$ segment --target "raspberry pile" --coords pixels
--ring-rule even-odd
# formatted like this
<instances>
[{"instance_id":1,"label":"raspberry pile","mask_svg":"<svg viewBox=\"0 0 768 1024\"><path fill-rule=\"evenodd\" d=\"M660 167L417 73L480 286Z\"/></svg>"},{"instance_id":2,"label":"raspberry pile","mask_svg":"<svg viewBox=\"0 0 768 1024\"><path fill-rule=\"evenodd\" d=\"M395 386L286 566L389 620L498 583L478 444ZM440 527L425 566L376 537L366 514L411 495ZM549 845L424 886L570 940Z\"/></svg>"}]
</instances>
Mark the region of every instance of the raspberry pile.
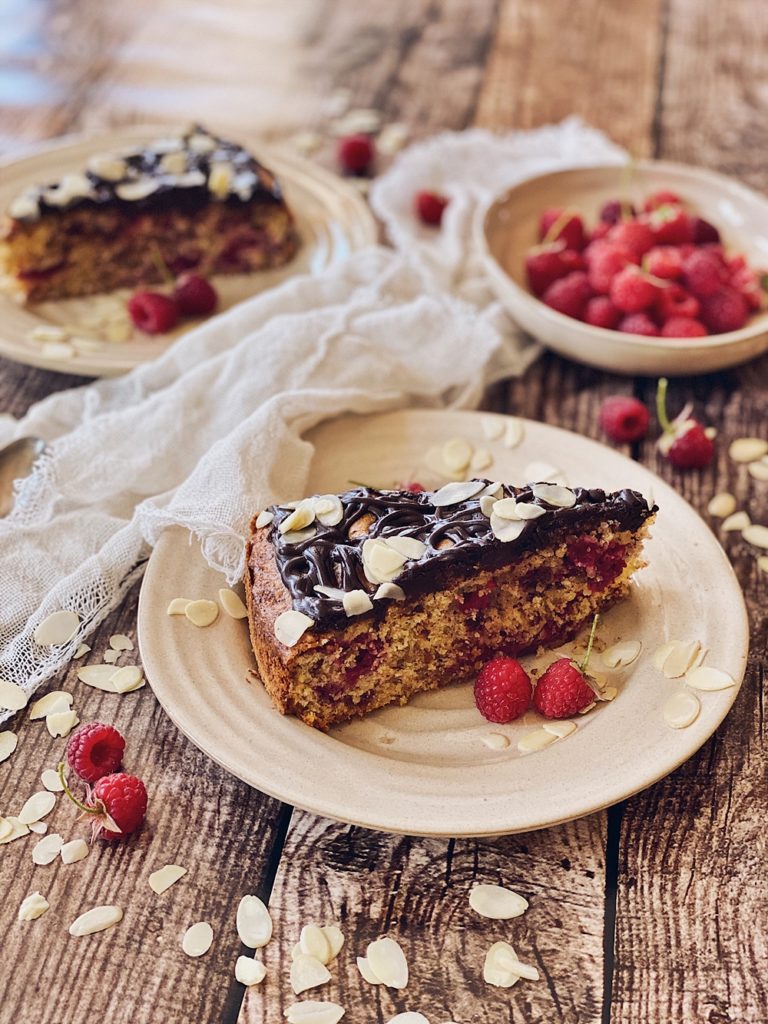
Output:
<instances>
[{"instance_id":1,"label":"raspberry pile","mask_svg":"<svg viewBox=\"0 0 768 1024\"><path fill-rule=\"evenodd\" d=\"M178 276L173 285L173 292L169 295L161 292L142 289L135 292L128 301L127 310L134 324L143 332L149 334L165 333L173 329L182 317L198 317L211 315L218 304L218 296L214 287L206 278L199 274L188 272Z\"/></svg>"},{"instance_id":2,"label":"raspberry pile","mask_svg":"<svg viewBox=\"0 0 768 1024\"><path fill-rule=\"evenodd\" d=\"M765 306L764 275L750 267L743 255L729 255L724 248L717 228L688 209L682 199L670 191L661 191L646 198L642 211L613 199L602 207L598 224L590 231L577 211L559 208L546 209L539 222L539 243L527 252L525 265L528 284L532 292L553 309L594 326L647 336L691 338L734 331L744 326L752 313Z\"/></svg>"}]
</instances>

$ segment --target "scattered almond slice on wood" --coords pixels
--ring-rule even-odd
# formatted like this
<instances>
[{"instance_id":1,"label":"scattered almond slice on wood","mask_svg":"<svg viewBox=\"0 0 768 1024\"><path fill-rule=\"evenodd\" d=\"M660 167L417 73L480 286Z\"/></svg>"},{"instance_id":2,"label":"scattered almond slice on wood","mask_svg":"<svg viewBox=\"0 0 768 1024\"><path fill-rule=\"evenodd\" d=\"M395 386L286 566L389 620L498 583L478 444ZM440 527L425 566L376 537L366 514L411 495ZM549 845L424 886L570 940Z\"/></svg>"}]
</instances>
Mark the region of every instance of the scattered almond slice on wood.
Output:
<instances>
[{"instance_id":1,"label":"scattered almond slice on wood","mask_svg":"<svg viewBox=\"0 0 768 1024\"><path fill-rule=\"evenodd\" d=\"M4 761L12 755L17 746L18 738L14 731L6 730L0 732L0 763Z\"/></svg>"},{"instance_id":2,"label":"scattered almond slice on wood","mask_svg":"<svg viewBox=\"0 0 768 1024\"><path fill-rule=\"evenodd\" d=\"M345 1010L339 1005L332 1002L307 1000L289 1006L284 1013L288 1024L337 1024L345 1014Z\"/></svg>"},{"instance_id":3,"label":"scattered almond slice on wood","mask_svg":"<svg viewBox=\"0 0 768 1024\"><path fill-rule=\"evenodd\" d=\"M46 898L42 896L39 892L35 891L27 896L20 905L17 917L19 921L31 921L40 917L49 909L50 905Z\"/></svg>"},{"instance_id":4,"label":"scattered almond slice on wood","mask_svg":"<svg viewBox=\"0 0 768 1024\"><path fill-rule=\"evenodd\" d=\"M768 527L762 525L754 524L747 527L741 531L742 538L750 544L757 547L768 549Z\"/></svg>"},{"instance_id":5,"label":"scattered almond slice on wood","mask_svg":"<svg viewBox=\"0 0 768 1024\"><path fill-rule=\"evenodd\" d=\"M330 943L322 928L311 924L303 927L300 935L299 946L302 953L318 960L322 965L327 965L332 958Z\"/></svg>"},{"instance_id":6,"label":"scattered almond slice on wood","mask_svg":"<svg viewBox=\"0 0 768 1024\"><path fill-rule=\"evenodd\" d=\"M768 573L768 556L759 556L757 559L757 565L759 570L765 573Z\"/></svg>"},{"instance_id":7,"label":"scattered almond slice on wood","mask_svg":"<svg viewBox=\"0 0 768 1024\"><path fill-rule=\"evenodd\" d=\"M124 634L113 634L109 640L109 645L111 649L118 652L134 650L134 644L130 637Z\"/></svg>"},{"instance_id":8,"label":"scattered almond slice on wood","mask_svg":"<svg viewBox=\"0 0 768 1024\"><path fill-rule=\"evenodd\" d=\"M81 838L77 838L64 844L59 851L62 862L67 865L78 862L88 856L89 850L88 844Z\"/></svg>"},{"instance_id":9,"label":"scattered almond slice on wood","mask_svg":"<svg viewBox=\"0 0 768 1024\"><path fill-rule=\"evenodd\" d=\"M11 821L7 818L0 816L0 840L4 839L7 836L11 835L13 828Z\"/></svg>"},{"instance_id":10,"label":"scattered almond slice on wood","mask_svg":"<svg viewBox=\"0 0 768 1024\"><path fill-rule=\"evenodd\" d=\"M34 847L32 851L32 859L35 864L41 866L48 865L58 858L60 852L64 844L63 837L57 833L53 833L43 837Z\"/></svg>"},{"instance_id":11,"label":"scattered almond slice on wood","mask_svg":"<svg viewBox=\"0 0 768 1024\"><path fill-rule=\"evenodd\" d=\"M218 597L222 607L226 613L232 618L239 620L247 617L247 608L237 593L229 589L223 588L218 590Z\"/></svg>"},{"instance_id":12,"label":"scattered almond slice on wood","mask_svg":"<svg viewBox=\"0 0 768 1024\"><path fill-rule=\"evenodd\" d=\"M71 731L79 722L79 717L75 711L70 710L50 714L46 716L46 726L50 735L55 738L68 736Z\"/></svg>"},{"instance_id":13,"label":"scattered almond slice on wood","mask_svg":"<svg viewBox=\"0 0 768 1024\"><path fill-rule=\"evenodd\" d=\"M522 978L535 981L540 979L538 969L521 963L514 949L509 943L501 941L493 944L486 955L483 974L484 979L487 983L498 987L507 988L511 987Z\"/></svg>"},{"instance_id":14,"label":"scattered almond slice on wood","mask_svg":"<svg viewBox=\"0 0 768 1024\"><path fill-rule=\"evenodd\" d=\"M694 722L700 713L700 702L696 695L687 691L680 691L671 696L663 705L662 713L667 724L676 729L686 728Z\"/></svg>"},{"instance_id":15,"label":"scattered almond slice on wood","mask_svg":"<svg viewBox=\"0 0 768 1024\"><path fill-rule=\"evenodd\" d=\"M719 492L712 497L708 504L707 509L708 513L713 517L725 519L733 514L736 509L736 499L734 495L729 492Z\"/></svg>"},{"instance_id":16,"label":"scattered almond slice on wood","mask_svg":"<svg viewBox=\"0 0 768 1024\"><path fill-rule=\"evenodd\" d=\"M388 1020L387 1024L429 1024L428 1020L424 1015L419 1012L413 1011L405 1011Z\"/></svg>"},{"instance_id":17,"label":"scattered almond slice on wood","mask_svg":"<svg viewBox=\"0 0 768 1024\"><path fill-rule=\"evenodd\" d=\"M755 437L742 437L734 440L730 445L728 451L730 458L737 463L749 463L760 459L768 453L768 441Z\"/></svg>"},{"instance_id":18,"label":"scattered almond slice on wood","mask_svg":"<svg viewBox=\"0 0 768 1024\"><path fill-rule=\"evenodd\" d=\"M91 646L85 643L81 643L78 647L73 656L73 660L77 660L83 657L84 655L92 650Z\"/></svg>"},{"instance_id":19,"label":"scattered almond slice on wood","mask_svg":"<svg viewBox=\"0 0 768 1024\"><path fill-rule=\"evenodd\" d=\"M44 789L35 793L28 798L18 816L19 821L26 825L38 821L47 815L54 807L56 803L56 797L54 793Z\"/></svg>"},{"instance_id":20,"label":"scattered almond slice on wood","mask_svg":"<svg viewBox=\"0 0 768 1024\"><path fill-rule=\"evenodd\" d=\"M371 968L369 963L366 957L356 957L356 963L359 971L363 979L369 984L374 985L378 985L382 984L381 979L378 978Z\"/></svg>"},{"instance_id":21,"label":"scattered almond slice on wood","mask_svg":"<svg viewBox=\"0 0 768 1024\"><path fill-rule=\"evenodd\" d=\"M68 710L70 709L73 701L73 695L65 691L56 690L48 693L33 703L30 707L29 716L30 720L38 720L46 717L50 714Z\"/></svg>"},{"instance_id":22,"label":"scattered almond slice on wood","mask_svg":"<svg viewBox=\"0 0 768 1024\"><path fill-rule=\"evenodd\" d=\"M337 957L344 945L345 939L344 934L336 924L323 926L322 930L328 942L330 950L330 961L332 961Z\"/></svg>"},{"instance_id":23,"label":"scattered almond slice on wood","mask_svg":"<svg viewBox=\"0 0 768 1024\"><path fill-rule=\"evenodd\" d=\"M268 909L260 898L254 895L244 895L241 900L238 907L236 918L237 933L242 943L252 949L261 948L269 942L272 936L273 924Z\"/></svg>"},{"instance_id":24,"label":"scattered almond slice on wood","mask_svg":"<svg viewBox=\"0 0 768 1024\"><path fill-rule=\"evenodd\" d=\"M239 955L235 965L235 977L238 982L248 987L259 984L263 981L266 975L266 966L260 961L245 955Z\"/></svg>"},{"instance_id":25,"label":"scattered almond slice on wood","mask_svg":"<svg viewBox=\"0 0 768 1024\"><path fill-rule=\"evenodd\" d=\"M369 944L366 951L366 958L375 976L379 978L384 985L391 988L400 989L406 988L409 976L407 960L402 949L397 941L389 937L384 937Z\"/></svg>"},{"instance_id":26,"label":"scattered almond slice on wood","mask_svg":"<svg viewBox=\"0 0 768 1024\"><path fill-rule=\"evenodd\" d=\"M304 953L300 953L293 959L290 970L290 980L292 989L296 995L308 990L325 984L331 980L331 975L326 966L319 959Z\"/></svg>"},{"instance_id":27,"label":"scattered almond slice on wood","mask_svg":"<svg viewBox=\"0 0 768 1024\"><path fill-rule=\"evenodd\" d=\"M79 616L73 612L64 610L55 612L43 619L34 630L33 637L35 642L40 646L64 645L72 640L80 624Z\"/></svg>"},{"instance_id":28,"label":"scattered almond slice on wood","mask_svg":"<svg viewBox=\"0 0 768 1024\"><path fill-rule=\"evenodd\" d=\"M512 890L498 885L481 883L474 886L469 895L469 904L472 909L481 916L493 920L509 920L520 916L529 908L527 900Z\"/></svg>"},{"instance_id":29,"label":"scattered almond slice on wood","mask_svg":"<svg viewBox=\"0 0 768 1024\"><path fill-rule=\"evenodd\" d=\"M4 710L15 711L20 710L26 706L28 698L27 694L19 685L7 680L0 678L0 709Z\"/></svg>"},{"instance_id":30,"label":"scattered almond slice on wood","mask_svg":"<svg viewBox=\"0 0 768 1024\"><path fill-rule=\"evenodd\" d=\"M752 478L761 482L765 482L768 481L768 461L762 459L748 464L747 469L748 472Z\"/></svg>"},{"instance_id":31,"label":"scattered almond slice on wood","mask_svg":"<svg viewBox=\"0 0 768 1024\"><path fill-rule=\"evenodd\" d=\"M30 830L27 825L19 821L17 817L13 816L9 816L4 820L11 825L11 832L5 831L0 840L0 845L4 845L29 834Z\"/></svg>"},{"instance_id":32,"label":"scattered almond slice on wood","mask_svg":"<svg viewBox=\"0 0 768 1024\"><path fill-rule=\"evenodd\" d=\"M192 925L186 931L182 940L182 950L188 956L195 958L205 955L209 950L213 941L213 930L210 923L203 921Z\"/></svg>"},{"instance_id":33,"label":"scattered almond slice on wood","mask_svg":"<svg viewBox=\"0 0 768 1024\"><path fill-rule=\"evenodd\" d=\"M135 689L142 680L142 671L139 666L129 665L117 669L110 678L109 682L114 691L120 694L128 692Z\"/></svg>"},{"instance_id":34,"label":"scattered almond slice on wood","mask_svg":"<svg viewBox=\"0 0 768 1024\"><path fill-rule=\"evenodd\" d=\"M110 665L91 665L78 669L76 673L78 679L82 682L91 687L105 691L114 693L115 691L110 681L116 670L114 666Z\"/></svg>"},{"instance_id":35,"label":"scattered almond slice on wood","mask_svg":"<svg viewBox=\"0 0 768 1024\"><path fill-rule=\"evenodd\" d=\"M109 649L104 652L103 657L103 662L106 664L114 665L120 657L121 652L117 650Z\"/></svg>"},{"instance_id":36,"label":"scattered almond slice on wood","mask_svg":"<svg viewBox=\"0 0 768 1024\"><path fill-rule=\"evenodd\" d=\"M46 833L48 829L48 824L43 821L35 821L37 822L32 822L28 825L30 832L36 833L41 835Z\"/></svg>"},{"instance_id":37,"label":"scattered almond slice on wood","mask_svg":"<svg viewBox=\"0 0 768 1024\"><path fill-rule=\"evenodd\" d=\"M187 873L187 869L178 865L168 864L153 872L149 876L148 883L153 892L159 896L179 880Z\"/></svg>"},{"instance_id":38,"label":"scattered almond slice on wood","mask_svg":"<svg viewBox=\"0 0 768 1024\"><path fill-rule=\"evenodd\" d=\"M734 532L741 531L750 526L751 522L749 515L744 511L739 511L727 516L721 524L721 530L724 532Z\"/></svg>"},{"instance_id":39,"label":"scattered almond slice on wood","mask_svg":"<svg viewBox=\"0 0 768 1024\"><path fill-rule=\"evenodd\" d=\"M78 917L69 927L69 934L76 937L81 937L105 930L119 923L123 917L123 911L119 906L111 905L100 905L89 910Z\"/></svg>"}]
</instances>

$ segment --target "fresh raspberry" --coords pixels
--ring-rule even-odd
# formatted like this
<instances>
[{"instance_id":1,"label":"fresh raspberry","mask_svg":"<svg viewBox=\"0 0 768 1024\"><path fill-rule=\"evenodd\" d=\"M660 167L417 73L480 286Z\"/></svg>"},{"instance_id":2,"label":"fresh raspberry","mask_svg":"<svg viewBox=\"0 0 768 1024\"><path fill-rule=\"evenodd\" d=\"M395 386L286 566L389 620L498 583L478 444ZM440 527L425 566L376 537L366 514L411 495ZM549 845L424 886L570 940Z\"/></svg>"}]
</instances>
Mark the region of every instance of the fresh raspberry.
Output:
<instances>
[{"instance_id":1,"label":"fresh raspberry","mask_svg":"<svg viewBox=\"0 0 768 1024\"><path fill-rule=\"evenodd\" d=\"M539 240L550 242L561 240L565 242L566 248L581 251L587 242L582 219L577 213L561 208L549 208L542 213L539 225Z\"/></svg>"},{"instance_id":2,"label":"fresh raspberry","mask_svg":"<svg viewBox=\"0 0 768 1024\"><path fill-rule=\"evenodd\" d=\"M81 778L87 782L92 783L116 771L121 766L125 743L123 736L112 726L96 722L90 722L77 729L69 738L66 750L67 761L71 769Z\"/></svg>"},{"instance_id":3,"label":"fresh raspberry","mask_svg":"<svg viewBox=\"0 0 768 1024\"><path fill-rule=\"evenodd\" d=\"M711 334L720 334L739 329L746 323L749 315L749 309L746 301L742 295L732 287L725 286L716 292L701 299L700 318Z\"/></svg>"},{"instance_id":4,"label":"fresh raspberry","mask_svg":"<svg viewBox=\"0 0 768 1024\"><path fill-rule=\"evenodd\" d=\"M218 300L217 292L207 279L197 273L188 273L180 276L177 280L174 295L177 306L181 314L191 316L205 316L211 314L216 307Z\"/></svg>"},{"instance_id":5,"label":"fresh raspberry","mask_svg":"<svg viewBox=\"0 0 768 1024\"><path fill-rule=\"evenodd\" d=\"M675 204L666 204L658 207L649 215L649 223L654 236L655 244L661 244L678 245L692 241L693 235L692 223L687 213L679 206Z\"/></svg>"},{"instance_id":6,"label":"fresh raspberry","mask_svg":"<svg viewBox=\"0 0 768 1024\"><path fill-rule=\"evenodd\" d=\"M659 329L652 319L644 312L639 312L625 316L619 323L617 329L622 332L647 336L659 336Z\"/></svg>"},{"instance_id":7,"label":"fresh raspberry","mask_svg":"<svg viewBox=\"0 0 768 1024\"><path fill-rule=\"evenodd\" d=\"M596 292L606 295L610 292L611 284L617 274L629 264L634 264L638 262L637 257L630 251L622 247L605 242L596 247L590 254L588 262L589 268L588 272L590 285Z\"/></svg>"},{"instance_id":8,"label":"fresh raspberry","mask_svg":"<svg viewBox=\"0 0 768 1024\"><path fill-rule=\"evenodd\" d=\"M584 266L584 261L580 253L565 248L564 243L560 241L546 246L538 246L531 249L526 257L525 266L529 286L535 295L542 296L549 286L556 280L575 270L581 270Z\"/></svg>"},{"instance_id":9,"label":"fresh raspberry","mask_svg":"<svg viewBox=\"0 0 768 1024\"><path fill-rule=\"evenodd\" d=\"M362 174L368 171L375 157L375 146L373 140L367 135L360 133L341 138L338 144L337 155L340 166L345 173L357 175Z\"/></svg>"},{"instance_id":10,"label":"fresh raspberry","mask_svg":"<svg viewBox=\"0 0 768 1024\"><path fill-rule=\"evenodd\" d=\"M601 222L611 225L619 223L626 216L633 217L637 214L633 204L623 204L618 200L612 200L607 202L602 206L599 216Z\"/></svg>"},{"instance_id":11,"label":"fresh raspberry","mask_svg":"<svg viewBox=\"0 0 768 1024\"><path fill-rule=\"evenodd\" d=\"M671 463L679 468L701 468L709 464L714 454L714 441L707 436L702 425L695 421L689 420L685 429L674 440L667 451L666 456Z\"/></svg>"},{"instance_id":12,"label":"fresh raspberry","mask_svg":"<svg viewBox=\"0 0 768 1024\"><path fill-rule=\"evenodd\" d=\"M719 290L723 283L724 273L724 267L722 261L715 253L701 249L695 249L683 262L683 282L688 291L699 298L712 295Z\"/></svg>"},{"instance_id":13,"label":"fresh raspberry","mask_svg":"<svg viewBox=\"0 0 768 1024\"><path fill-rule=\"evenodd\" d=\"M532 689L529 677L518 661L510 657L501 657L490 661L482 669L475 683L474 694L476 705L481 714L489 721L499 724L506 724L520 717L530 706Z\"/></svg>"},{"instance_id":14,"label":"fresh raspberry","mask_svg":"<svg viewBox=\"0 0 768 1024\"><path fill-rule=\"evenodd\" d=\"M681 338L698 337L706 336L708 332L705 326L698 320L692 318L686 317L673 316L666 320L662 326L661 331L661 337Z\"/></svg>"},{"instance_id":15,"label":"fresh raspberry","mask_svg":"<svg viewBox=\"0 0 768 1024\"><path fill-rule=\"evenodd\" d=\"M582 320L587 302L593 296L586 272L576 271L552 283L544 294L543 301L552 308L564 314Z\"/></svg>"},{"instance_id":16,"label":"fresh raspberry","mask_svg":"<svg viewBox=\"0 0 768 1024\"><path fill-rule=\"evenodd\" d=\"M629 396L610 396L603 401L600 411L599 421L602 429L610 439L620 443L627 443L636 441L646 436L650 420L650 415L647 408L639 399Z\"/></svg>"},{"instance_id":17,"label":"fresh raspberry","mask_svg":"<svg viewBox=\"0 0 768 1024\"><path fill-rule=\"evenodd\" d=\"M610 287L610 298L618 308L627 313L635 313L647 309L654 301L658 292L658 286L650 280L634 264L626 267L615 276Z\"/></svg>"},{"instance_id":18,"label":"fresh raspberry","mask_svg":"<svg viewBox=\"0 0 768 1024\"><path fill-rule=\"evenodd\" d=\"M533 697L533 705L545 718L558 719L568 718L583 710L595 701L595 693L588 684L584 675L576 663L567 658L561 658L551 664L537 682Z\"/></svg>"},{"instance_id":19,"label":"fresh raspberry","mask_svg":"<svg viewBox=\"0 0 768 1024\"><path fill-rule=\"evenodd\" d=\"M423 493L427 490L421 483L413 481L406 484L404 489L409 492L414 493Z\"/></svg>"},{"instance_id":20,"label":"fresh raspberry","mask_svg":"<svg viewBox=\"0 0 768 1024\"><path fill-rule=\"evenodd\" d=\"M662 322L674 316L679 316L691 318L697 318L700 311L700 302L677 283L671 283L659 289L655 305L656 312Z\"/></svg>"},{"instance_id":21,"label":"fresh raspberry","mask_svg":"<svg viewBox=\"0 0 768 1024\"><path fill-rule=\"evenodd\" d=\"M622 314L607 295L599 295L589 300L585 308L584 319L586 323L607 329L615 329L620 321Z\"/></svg>"},{"instance_id":22,"label":"fresh raspberry","mask_svg":"<svg viewBox=\"0 0 768 1024\"><path fill-rule=\"evenodd\" d=\"M444 210L450 201L447 197L436 192L428 190L422 190L416 193L414 201L414 207L417 217L425 224L431 226L440 226Z\"/></svg>"},{"instance_id":23,"label":"fresh raspberry","mask_svg":"<svg viewBox=\"0 0 768 1024\"><path fill-rule=\"evenodd\" d=\"M643 205L644 211L651 212L662 206L669 205L680 205L681 201L680 196L670 191L662 190L648 196Z\"/></svg>"},{"instance_id":24,"label":"fresh raspberry","mask_svg":"<svg viewBox=\"0 0 768 1024\"><path fill-rule=\"evenodd\" d=\"M93 788L91 796L91 805L95 811L99 812L99 837L107 841L118 841L132 833L143 823L147 806L147 793L144 783L137 777L123 773L109 774L100 779ZM109 816L119 828L120 832L114 832L104 825L104 813Z\"/></svg>"},{"instance_id":25,"label":"fresh raspberry","mask_svg":"<svg viewBox=\"0 0 768 1024\"><path fill-rule=\"evenodd\" d=\"M681 276L683 265L683 259L680 248L672 246L657 246L650 250L644 259L644 266L648 273L657 278L668 280L675 280Z\"/></svg>"},{"instance_id":26,"label":"fresh raspberry","mask_svg":"<svg viewBox=\"0 0 768 1024\"><path fill-rule=\"evenodd\" d=\"M709 243L720 243L720 234L717 228L709 222L699 216L692 218L692 241L697 245Z\"/></svg>"},{"instance_id":27,"label":"fresh raspberry","mask_svg":"<svg viewBox=\"0 0 768 1024\"><path fill-rule=\"evenodd\" d=\"M742 295L751 310L756 311L763 307L764 293L760 278L757 272L747 266L731 270L730 285Z\"/></svg>"},{"instance_id":28,"label":"fresh raspberry","mask_svg":"<svg viewBox=\"0 0 768 1024\"><path fill-rule=\"evenodd\" d=\"M145 333L152 334L166 333L174 328L178 320L178 308L174 300L163 294L149 291L143 290L137 292L128 300L127 307L128 312L136 326Z\"/></svg>"},{"instance_id":29,"label":"fresh raspberry","mask_svg":"<svg viewBox=\"0 0 768 1024\"><path fill-rule=\"evenodd\" d=\"M592 243L603 239L608 233L612 225L609 223L602 221L598 221L598 222L589 233L589 242Z\"/></svg>"},{"instance_id":30,"label":"fresh raspberry","mask_svg":"<svg viewBox=\"0 0 768 1024\"><path fill-rule=\"evenodd\" d=\"M607 237L616 244L629 250L640 258L654 246L656 240L650 226L642 221L635 220L619 222L612 228Z\"/></svg>"}]
</instances>

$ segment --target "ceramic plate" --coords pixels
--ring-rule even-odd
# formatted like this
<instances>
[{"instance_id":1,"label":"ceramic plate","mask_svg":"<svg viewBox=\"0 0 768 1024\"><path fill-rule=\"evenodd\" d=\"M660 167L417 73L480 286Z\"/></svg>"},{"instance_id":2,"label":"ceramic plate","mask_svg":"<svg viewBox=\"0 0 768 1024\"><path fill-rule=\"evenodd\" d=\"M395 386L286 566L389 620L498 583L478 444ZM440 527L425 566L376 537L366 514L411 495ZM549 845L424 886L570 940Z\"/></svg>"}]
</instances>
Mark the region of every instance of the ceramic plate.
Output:
<instances>
[{"instance_id":1,"label":"ceramic plate","mask_svg":"<svg viewBox=\"0 0 768 1024\"><path fill-rule=\"evenodd\" d=\"M523 182L496 199L476 224L478 244L484 255L484 264L495 292L516 321L527 331L559 353L577 361L618 373L685 375L710 372L742 363L768 350L768 310L753 315L742 329L703 338L676 339L645 337L594 327L551 309L527 290L524 263L527 250L536 243L540 211L552 206L568 206L581 211L590 225L597 222L599 209L605 201L624 196L639 206L646 196L661 189L672 190L719 228L727 250L745 254L754 268L768 268L768 199L738 182L708 170L664 161L637 161L628 170L618 165L589 167L549 173Z\"/></svg>"},{"instance_id":2,"label":"ceramic plate","mask_svg":"<svg viewBox=\"0 0 768 1024\"><path fill-rule=\"evenodd\" d=\"M108 341L102 323L110 313L122 314L130 289L103 296L45 302L27 309L0 291L0 354L16 361L56 371L94 376L115 376L155 357L184 331L200 322L190 320L172 334L149 337L137 331L127 341ZM318 272L345 259L350 252L376 242L377 228L367 205L357 190L340 178L297 156L262 145L259 141L238 137L238 141L252 150L282 183L288 204L294 212L302 245L296 257L283 267L257 274L216 276L213 280L220 294L221 311L298 273ZM55 180L63 174L79 170L90 155L145 143L172 133L174 128L153 127L125 128L104 134L66 137L37 148L30 154L0 163L0 210L6 209L13 197L29 184ZM30 330L42 325L65 325L77 338L84 338L87 351L79 351L71 358L52 357L43 350L43 346L30 340Z\"/></svg>"},{"instance_id":3,"label":"ceramic plate","mask_svg":"<svg viewBox=\"0 0 768 1024\"><path fill-rule=\"evenodd\" d=\"M664 722L662 706L683 684L665 679L651 664L651 655L666 639L700 639L709 650L707 662L742 680L747 654L747 621L741 590L723 551L706 525L680 496L642 466L591 440L540 423L526 422L523 442L514 450L484 439L479 413L407 411L372 417L346 417L321 426L310 435L315 447L308 492L342 491L355 479L381 487L416 478L429 485L443 483L422 463L428 448L456 436L492 450L495 462L486 472L493 478L520 484L547 467L527 467L534 462L554 463L572 485L637 488L661 507L647 550L649 565L638 574L630 598L606 613L599 638L606 643L633 638L643 641L642 653L631 667L610 673L596 657L592 669L618 689L616 698L577 718L577 732L541 751L522 756L517 749L519 739L542 723L533 711L509 726L490 725L475 710L471 685L461 683L415 698L408 706L382 710L323 734L275 711L261 685L246 678L253 665L245 623L221 615L213 626L200 630L182 617L168 617L165 610L172 597L214 598L224 580L206 564L186 531L175 527L164 534L150 559L139 606L139 638L146 675L169 717L197 745L234 775L279 799L318 814L389 832L442 836L477 836L537 829L584 815L627 797L671 772L705 742L728 712L738 688L700 694L702 712L690 728L675 731Z\"/></svg>"}]
</instances>

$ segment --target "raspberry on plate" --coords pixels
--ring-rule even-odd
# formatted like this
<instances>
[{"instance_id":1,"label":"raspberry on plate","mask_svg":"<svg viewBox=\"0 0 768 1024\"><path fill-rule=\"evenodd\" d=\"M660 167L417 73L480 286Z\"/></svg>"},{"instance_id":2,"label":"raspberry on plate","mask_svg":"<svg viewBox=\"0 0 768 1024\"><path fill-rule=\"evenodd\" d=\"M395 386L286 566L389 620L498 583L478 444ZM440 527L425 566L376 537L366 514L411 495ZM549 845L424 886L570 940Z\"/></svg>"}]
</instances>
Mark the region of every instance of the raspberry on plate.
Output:
<instances>
[{"instance_id":1,"label":"raspberry on plate","mask_svg":"<svg viewBox=\"0 0 768 1024\"><path fill-rule=\"evenodd\" d=\"M626 267L613 278L610 289L610 298L619 309L627 313L636 313L646 309L654 302L658 292L658 286L652 281L636 266L631 265Z\"/></svg>"},{"instance_id":2,"label":"raspberry on plate","mask_svg":"<svg viewBox=\"0 0 768 1024\"><path fill-rule=\"evenodd\" d=\"M360 133L344 137L338 142L337 157L342 170L349 174L362 174L369 170L375 157L375 146L373 140L367 135Z\"/></svg>"},{"instance_id":3,"label":"raspberry on plate","mask_svg":"<svg viewBox=\"0 0 768 1024\"><path fill-rule=\"evenodd\" d=\"M694 318L674 316L666 320L661 329L661 337L683 338L700 337L707 336L708 332L704 324Z\"/></svg>"},{"instance_id":4,"label":"raspberry on plate","mask_svg":"<svg viewBox=\"0 0 768 1024\"><path fill-rule=\"evenodd\" d=\"M648 314L644 312L639 312L624 316L618 326L618 330L627 333L648 336L659 336L659 330L657 326Z\"/></svg>"},{"instance_id":5,"label":"raspberry on plate","mask_svg":"<svg viewBox=\"0 0 768 1024\"><path fill-rule=\"evenodd\" d=\"M529 677L518 661L510 657L494 658L484 666L475 682L474 695L477 708L487 720L499 724L506 724L520 717L530 706L532 689Z\"/></svg>"},{"instance_id":6,"label":"raspberry on plate","mask_svg":"<svg viewBox=\"0 0 768 1024\"><path fill-rule=\"evenodd\" d=\"M152 334L166 333L174 328L178 320L178 307L173 299L161 293L142 290L137 292L128 300L127 307L128 313L136 326L145 333Z\"/></svg>"},{"instance_id":7,"label":"raspberry on plate","mask_svg":"<svg viewBox=\"0 0 768 1024\"><path fill-rule=\"evenodd\" d=\"M544 294L543 301L552 308L566 315L579 319L583 318L587 302L593 296L586 272L580 271L575 271L557 280L551 284Z\"/></svg>"},{"instance_id":8,"label":"raspberry on plate","mask_svg":"<svg viewBox=\"0 0 768 1024\"><path fill-rule=\"evenodd\" d=\"M414 200L414 207L417 217L425 224L431 226L440 226L442 221L443 213L449 202L447 197L434 191L422 190L416 193Z\"/></svg>"},{"instance_id":9,"label":"raspberry on plate","mask_svg":"<svg viewBox=\"0 0 768 1024\"><path fill-rule=\"evenodd\" d=\"M749 315L749 308L745 299L738 291L726 285L716 292L701 299L700 318L711 334L720 334L739 329L745 325Z\"/></svg>"},{"instance_id":10,"label":"raspberry on plate","mask_svg":"<svg viewBox=\"0 0 768 1024\"><path fill-rule=\"evenodd\" d=\"M533 704L540 714L549 719L567 719L583 710L595 701L595 693L588 684L583 673L577 664L568 658L561 658L548 667L538 681L534 691Z\"/></svg>"},{"instance_id":11,"label":"raspberry on plate","mask_svg":"<svg viewBox=\"0 0 768 1024\"><path fill-rule=\"evenodd\" d=\"M66 751L67 760L70 767L78 776L87 782L94 783L104 776L114 772L121 766L125 745L124 737L113 727L99 722L90 722L78 728L69 738Z\"/></svg>"},{"instance_id":12,"label":"raspberry on plate","mask_svg":"<svg viewBox=\"0 0 768 1024\"><path fill-rule=\"evenodd\" d=\"M179 311L184 315L193 316L206 316L213 312L218 302L218 296L216 290L206 278L199 274L193 273L185 273L177 279L174 296Z\"/></svg>"},{"instance_id":13,"label":"raspberry on plate","mask_svg":"<svg viewBox=\"0 0 768 1024\"><path fill-rule=\"evenodd\" d=\"M650 415L646 406L638 399L631 396L619 396L610 396L604 400L601 407L599 420L602 430L613 440L620 443L627 443L639 440L646 435L650 420Z\"/></svg>"},{"instance_id":14,"label":"raspberry on plate","mask_svg":"<svg viewBox=\"0 0 768 1024\"><path fill-rule=\"evenodd\" d=\"M586 241L584 226L581 218L575 211L559 208L549 208L542 213L539 226L539 240L549 242L563 240L567 248L579 251L584 248Z\"/></svg>"}]
</instances>

